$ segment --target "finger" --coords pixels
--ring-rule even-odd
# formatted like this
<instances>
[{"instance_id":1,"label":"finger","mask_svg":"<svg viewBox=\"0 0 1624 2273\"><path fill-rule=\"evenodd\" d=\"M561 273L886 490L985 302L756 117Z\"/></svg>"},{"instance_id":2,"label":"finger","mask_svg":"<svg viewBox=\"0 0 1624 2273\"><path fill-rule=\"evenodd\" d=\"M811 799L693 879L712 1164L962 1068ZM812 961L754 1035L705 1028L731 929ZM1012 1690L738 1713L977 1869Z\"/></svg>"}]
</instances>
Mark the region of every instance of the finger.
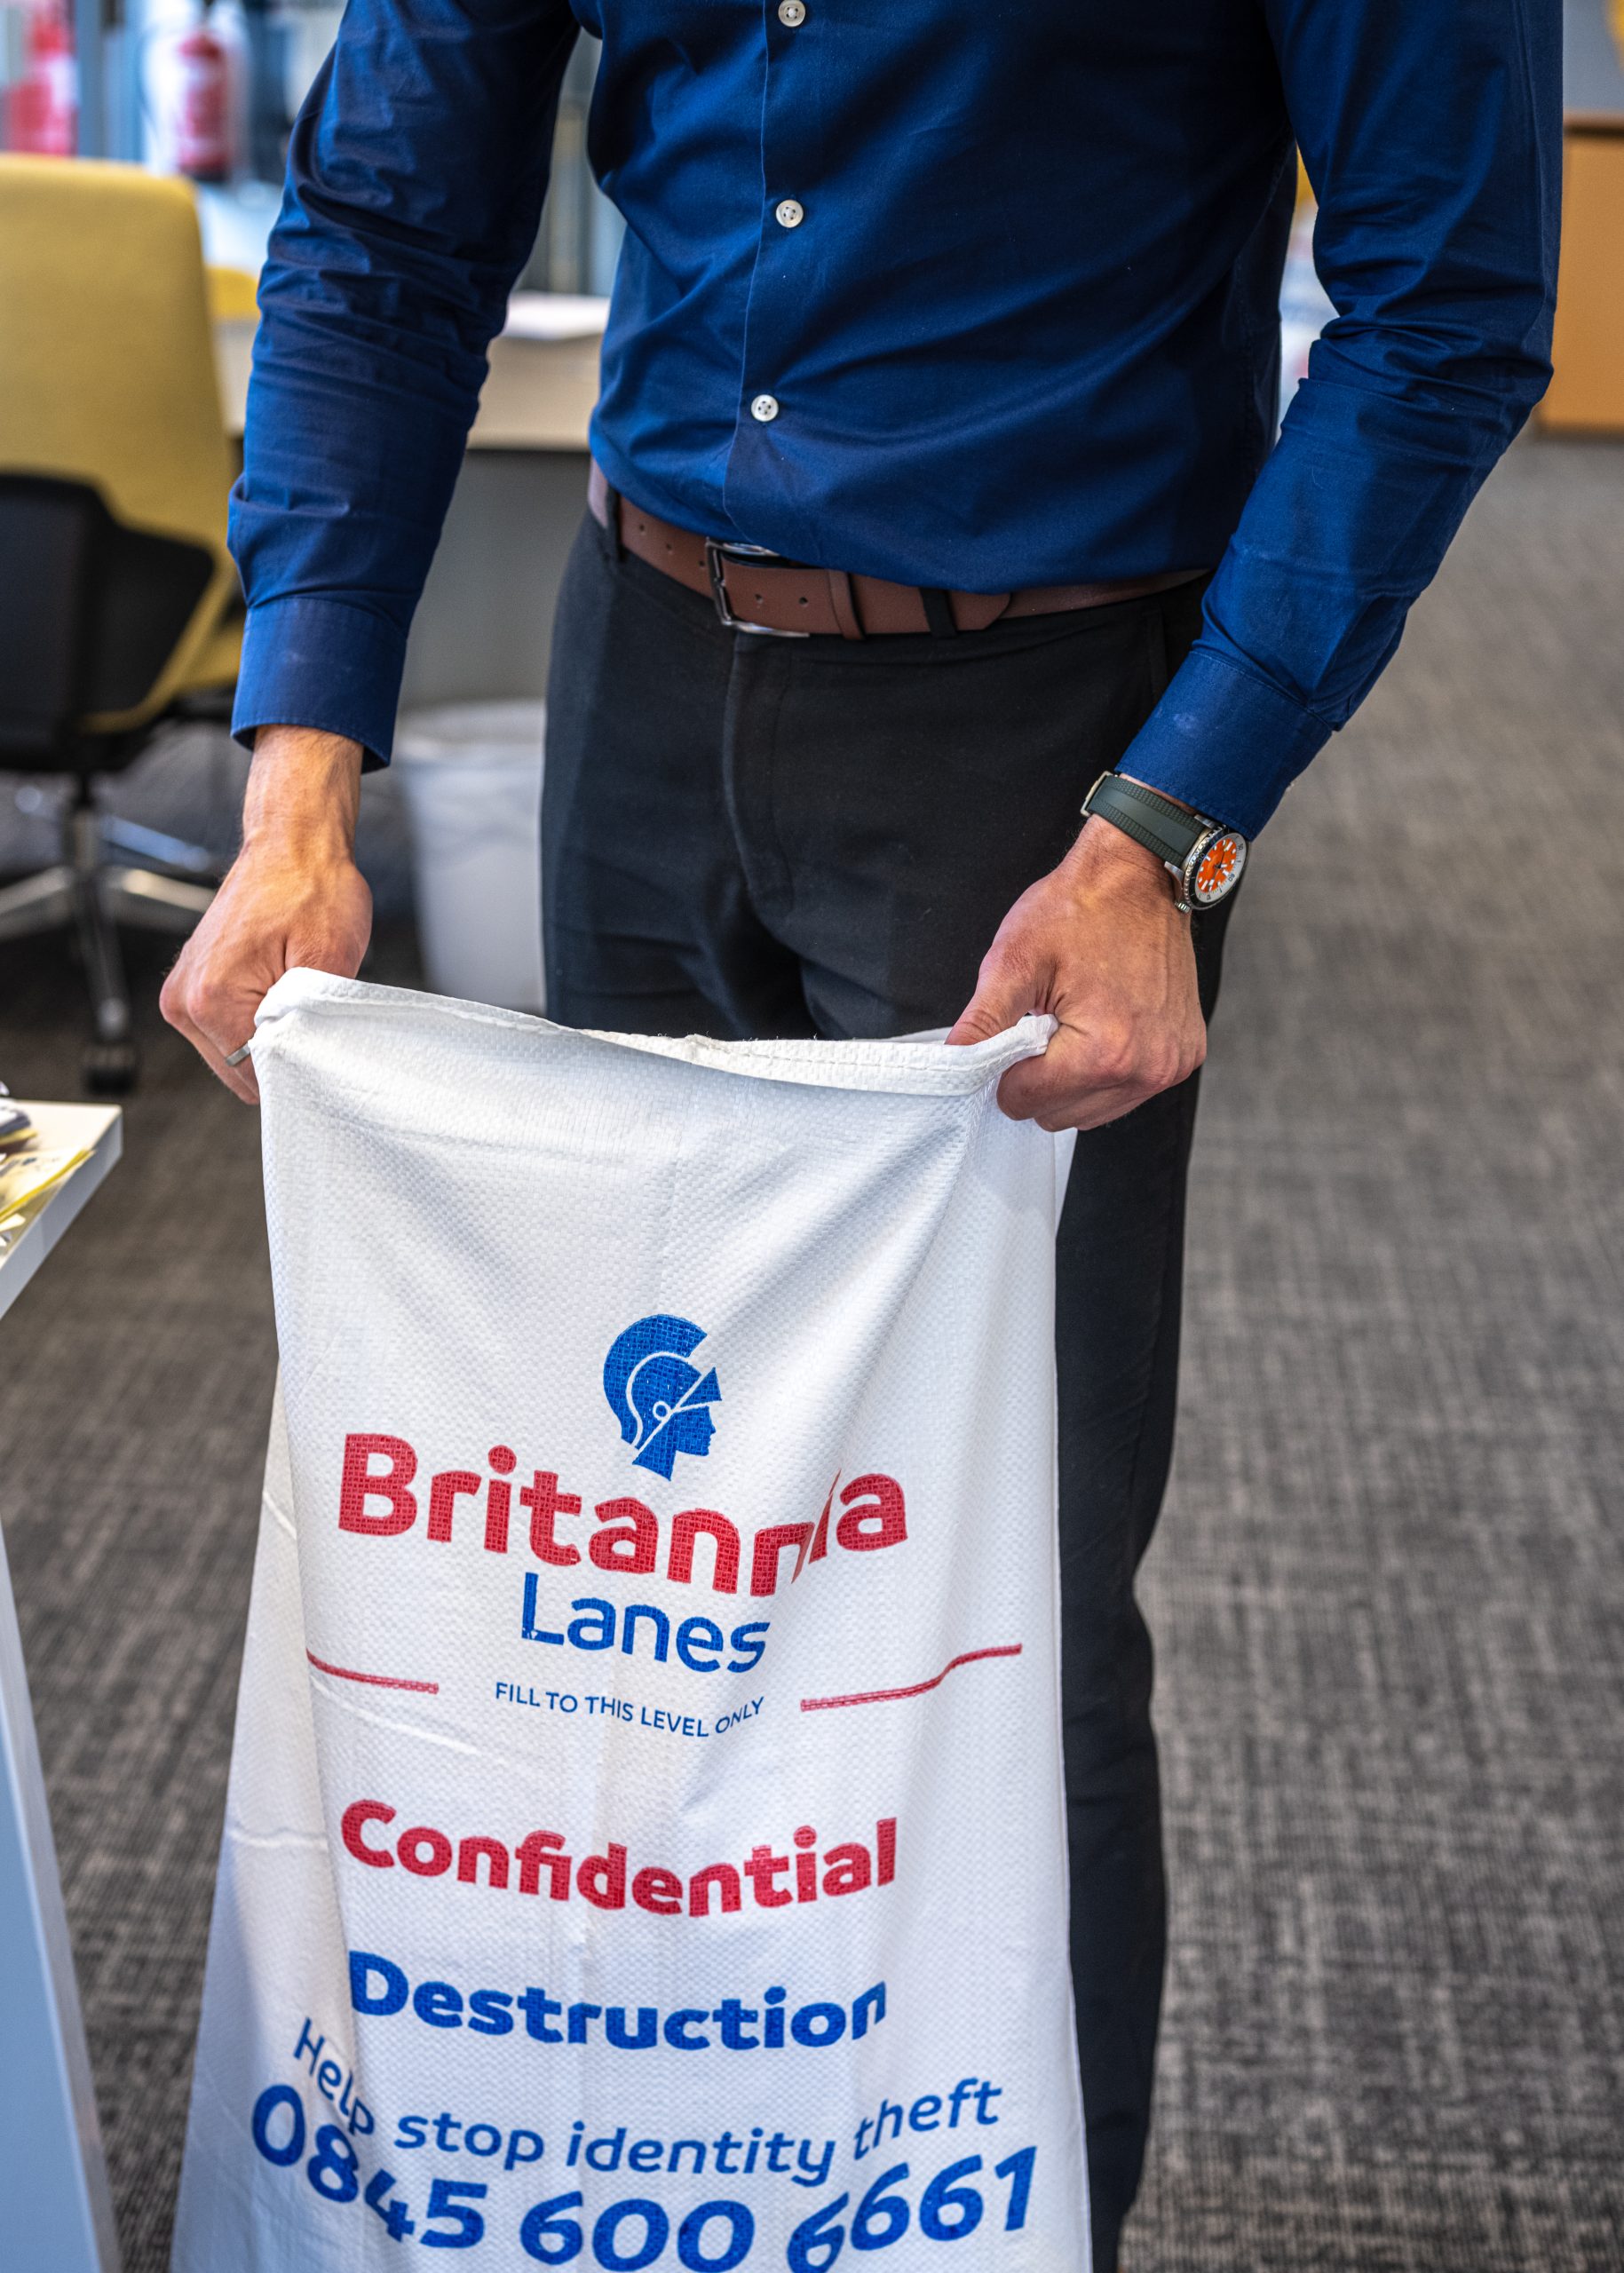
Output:
<instances>
[{"instance_id":1,"label":"finger","mask_svg":"<svg viewBox=\"0 0 1624 2273\"><path fill-rule=\"evenodd\" d=\"M1096 1128L1121 1118L1151 1098L1178 1085L1200 1065L1204 1046L1185 1053L1128 1054L1120 1049L1091 1047L1062 1027L1044 1057L1021 1062L1002 1077L998 1104L1010 1119L1033 1119L1048 1130Z\"/></svg>"},{"instance_id":2,"label":"finger","mask_svg":"<svg viewBox=\"0 0 1624 2273\"><path fill-rule=\"evenodd\" d=\"M1096 1128L1124 1116L1155 1092L1145 1086L1106 1083L1081 1089L1069 1083L1038 1089L1018 1085L1011 1091L1010 1074L1005 1074L998 1093L998 1105L1006 1116L1016 1121L1032 1121L1049 1133Z\"/></svg>"},{"instance_id":3,"label":"finger","mask_svg":"<svg viewBox=\"0 0 1624 2273\"><path fill-rule=\"evenodd\" d=\"M178 973L173 973L162 990L160 1005L164 1018L190 1043L222 1083L244 1104L258 1104L259 1091L250 1060L245 1059L234 1067L226 1061L254 1031L253 1010L221 1013L194 1005L193 994ZM241 1030L227 1034L234 1022Z\"/></svg>"},{"instance_id":4,"label":"finger","mask_svg":"<svg viewBox=\"0 0 1624 2273\"><path fill-rule=\"evenodd\" d=\"M1158 1086L1122 1035L1085 1034L1063 1026L1052 1037L1046 1053L1012 1066L1000 1083L999 1106L1012 1119L1034 1119L1050 1129L1095 1125L1129 1111Z\"/></svg>"},{"instance_id":5,"label":"finger","mask_svg":"<svg viewBox=\"0 0 1624 2273\"><path fill-rule=\"evenodd\" d=\"M228 1049L190 1018L174 1021L215 1075L242 1101L251 1105L259 1104L259 1089L250 1058L242 1058L235 1066L227 1062L233 1051L242 1044L234 1040ZM251 1037L252 1026L250 1022L248 1037Z\"/></svg>"},{"instance_id":6,"label":"finger","mask_svg":"<svg viewBox=\"0 0 1624 2273\"><path fill-rule=\"evenodd\" d=\"M982 964L975 993L947 1038L949 1044L960 1045L986 1041L1005 1032L1029 1011L1041 1007L1040 990L1031 971L1011 962L989 957Z\"/></svg>"},{"instance_id":7,"label":"finger","mask_svg":"<svg viewBox=\"0 0 1624 2273\"><path fill-rule=\"evenodd\" d=\"M1052 1114L1039 1113L1032 1116L1039 1127L1052 1134L1090 1131L1124 1118L1145 1101L1146 1093L1115 1089L1100 1090L1073 1109L1059 1109Z\"/></svg>"},{"instance_id":8,"label":"finger","mask_svg":"<svg viewBox=\"0 0 1624 2273\"><path fill-rule=\"evenodd\" d=\"M1116 1081L1096 1065L1064 1029L1052 1037L1047 1055L1021 1061L1003 1075L998 1092L999 1106L1012 1119L1041 1119L1060 1115L1071 1126L1073 1113L1087 1110L1093 1097L1118 1086Z\"/></svg>"},{"instance_id":9,"label":"finger","mask_svg":"<svg viewBox=\"0 0 1624 2273\"><path fill-rule=\"evenodd\" d=\"M250 1057L242 1057L234 1064L229 1062L252 1037L255 1030L253 1010L239 1004L229 1011L205 1013L209 1022L194 1021L194 1045L220 1080L242 1100L251 1105L259 1103L259 1089Z\"/></svg>"},{"instance_id":10,"label":"finger","mask_svg":"<svg viewBox=\"0 0 1624 2273\"><path fill-rule=\"evenodd\" d=\"M222 1077L229 1081L235 1094L246 1103L257 1105L260 1103L260 1091L251 1057L244 1057L233 1065L229 1054L222 1065Z\"/></svg>"}]
</instances>

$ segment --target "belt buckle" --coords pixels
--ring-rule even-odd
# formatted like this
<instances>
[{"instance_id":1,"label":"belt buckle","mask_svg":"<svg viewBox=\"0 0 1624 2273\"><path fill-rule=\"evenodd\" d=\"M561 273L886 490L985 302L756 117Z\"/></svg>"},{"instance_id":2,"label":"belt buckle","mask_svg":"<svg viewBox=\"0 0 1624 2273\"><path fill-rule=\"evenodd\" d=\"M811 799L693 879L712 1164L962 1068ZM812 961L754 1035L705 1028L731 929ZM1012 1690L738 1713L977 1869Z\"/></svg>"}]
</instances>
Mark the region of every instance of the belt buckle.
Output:
<instances>
[{"instance_id":1,"label":"belt buckle","mask_svg":"<svg viewBox=\"0 0 1624 2273\"><path fill-rule=\"evenodd\" d=\"M812 636L803 631L764 625L742 620L733 614L726 592L725 572L726 561L768 561L778 565L785 562L785 557L764 548L706 538L705 557L712 598L719 620L723 627L753 635L799 639Z\"/></svg>"}]
</instances>

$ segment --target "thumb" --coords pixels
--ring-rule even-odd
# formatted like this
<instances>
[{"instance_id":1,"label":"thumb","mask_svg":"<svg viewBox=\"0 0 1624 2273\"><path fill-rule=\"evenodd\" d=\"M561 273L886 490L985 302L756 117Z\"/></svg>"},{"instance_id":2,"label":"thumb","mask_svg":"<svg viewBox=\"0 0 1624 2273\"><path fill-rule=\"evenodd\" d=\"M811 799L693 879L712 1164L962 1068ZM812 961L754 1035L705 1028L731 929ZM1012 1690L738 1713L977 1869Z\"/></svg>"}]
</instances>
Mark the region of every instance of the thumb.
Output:
<instances>
[{"instance_id":1,"label":"thumb","mask_svg":"<svg viewBox=\"0 0 1624 2273\"><path fill-rule=\"evenodd\" d=\"M994 952L981 964L976 991L947 1038L949 1044L969 1044L988 1040L1007 1030L1028 1011L1042 1007L1042 991L1031 970L1010 956Z\"/></svg>"}]
</instances>

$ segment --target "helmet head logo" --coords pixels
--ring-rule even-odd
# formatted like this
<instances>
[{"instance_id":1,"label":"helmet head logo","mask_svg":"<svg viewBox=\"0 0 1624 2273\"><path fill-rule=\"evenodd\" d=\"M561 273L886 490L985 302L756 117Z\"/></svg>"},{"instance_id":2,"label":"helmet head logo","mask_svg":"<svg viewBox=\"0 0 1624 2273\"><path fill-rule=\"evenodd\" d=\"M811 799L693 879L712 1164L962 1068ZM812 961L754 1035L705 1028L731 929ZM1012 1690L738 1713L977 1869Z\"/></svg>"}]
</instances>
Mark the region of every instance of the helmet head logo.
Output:
<instances>
[{"instance_id":1,"label":"helmet head logo","mask_svg":"<svg viewBox=\"0 0 1624 2273\"><path fill-rule=\"evenodd\" d=\"M690 1360L693 1350L705 1338L703 1330L688 1320L657 1313L636 1321L615 1339L606 1358L603 1376L604 1394L620 1425L622 1440L634 1446L633 1462L669 1479L677 1453L707 1457L715 1425L709 1408L721 1398L714 1368L702 1374Z\"/></svg>"}]
</instances>

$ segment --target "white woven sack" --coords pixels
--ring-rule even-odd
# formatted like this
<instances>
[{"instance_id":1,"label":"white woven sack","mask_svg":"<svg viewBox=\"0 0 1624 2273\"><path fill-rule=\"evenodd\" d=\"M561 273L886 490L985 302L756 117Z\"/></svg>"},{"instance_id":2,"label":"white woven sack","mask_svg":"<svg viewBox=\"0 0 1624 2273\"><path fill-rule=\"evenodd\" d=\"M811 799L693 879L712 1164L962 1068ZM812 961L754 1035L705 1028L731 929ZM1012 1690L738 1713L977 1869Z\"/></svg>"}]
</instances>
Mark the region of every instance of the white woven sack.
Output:
<instances>
[{"instance_id":1,"label":"white woven sack","mask_svg":"<svg viewBox=\"0 0 1624 2273\"><path fill-rule=\"evenodd\" d=\"M1068 1968L1058 1673L1051 1250L1060 1147L996 1109L999 1074L1045 1042L1038 1018L986 1045L669 1042L581 1034L524 1017L296 971L265 998L255 1040L281 1358L175 2251L176 2273L394 2273L441 2249L477 2269L580 2268L1089 2273L1086 2190Z\"/></svg>"}]
</instances>

